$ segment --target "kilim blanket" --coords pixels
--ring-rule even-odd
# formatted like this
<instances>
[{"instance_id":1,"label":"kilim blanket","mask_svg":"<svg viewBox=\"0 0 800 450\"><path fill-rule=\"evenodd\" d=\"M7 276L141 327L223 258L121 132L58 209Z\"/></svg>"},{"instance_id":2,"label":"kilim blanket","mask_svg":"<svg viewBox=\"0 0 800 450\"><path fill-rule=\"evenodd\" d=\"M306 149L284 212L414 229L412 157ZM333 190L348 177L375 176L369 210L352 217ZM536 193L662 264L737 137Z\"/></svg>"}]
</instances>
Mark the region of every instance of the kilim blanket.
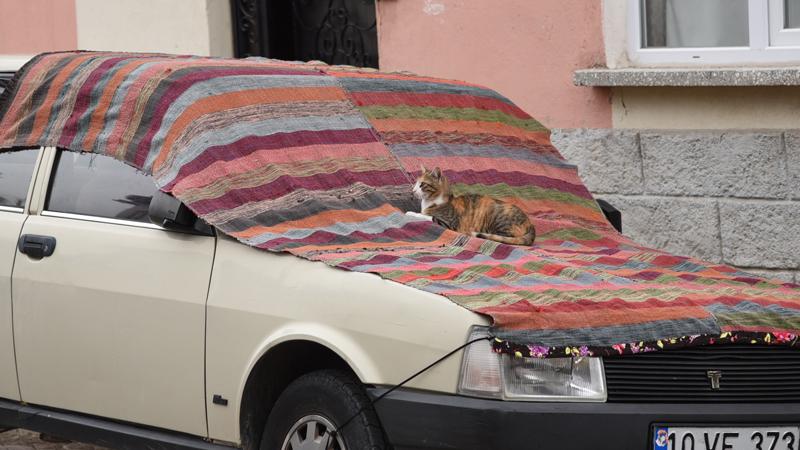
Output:
<instances>
[{"instance_id":1,"label":"kilim blanket","mask_svg":"<svg viewBox=\"0 0 800 450\"><path fill-rule=\"evenodd\" d=\"M40 55L24 66L0 102L0 149L50 146L111 156L152 175L159 189L173 194L212 226L248 245L270 251L285 252L347 270L374 273L384 278L441 295L466 308L492 317L496 351L532 357L625 354L685 346L735 342L797 346L800 329L800 286L759 278L732 268L641 247L610 227L574 168L550 145L548 129L495 91L468 83L358 69L260 59L235 60L149 54L73 52ZM515 203L530 216L539 234L533 247L516 247L462 235L404 213L417 207L409 189L421 165L441 167L457 193L482 193Z\"/></svg>"}]
</instances>

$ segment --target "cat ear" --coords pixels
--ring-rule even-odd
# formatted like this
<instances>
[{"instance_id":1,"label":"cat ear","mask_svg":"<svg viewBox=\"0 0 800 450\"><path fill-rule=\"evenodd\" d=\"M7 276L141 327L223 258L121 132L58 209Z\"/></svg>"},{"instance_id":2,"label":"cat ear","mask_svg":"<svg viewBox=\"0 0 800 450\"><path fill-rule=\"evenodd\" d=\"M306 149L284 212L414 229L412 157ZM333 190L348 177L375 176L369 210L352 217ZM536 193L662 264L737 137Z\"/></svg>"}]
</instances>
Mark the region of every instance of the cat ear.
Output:
<instances>
[{"instance_id":1,"label":"cat ear","mask_svg":"<svg viewBox=\"0 0 800 450\"><path fill-rule=\"evenodd\" d=\"M436 167L432 172L432 174L435 178L440 179L442 175L441 170L439 167Z\"/></svg>"},{"instance_id":2,"label":"cat ear","mask_svg":"<svg viewBox=\"0 0 800 450\"><path fill-rule=\"evenodd\" d=\"M427 173L427 169L421 164L420 167L422 174L423 174Z\"/></svg>"}]
</instances>

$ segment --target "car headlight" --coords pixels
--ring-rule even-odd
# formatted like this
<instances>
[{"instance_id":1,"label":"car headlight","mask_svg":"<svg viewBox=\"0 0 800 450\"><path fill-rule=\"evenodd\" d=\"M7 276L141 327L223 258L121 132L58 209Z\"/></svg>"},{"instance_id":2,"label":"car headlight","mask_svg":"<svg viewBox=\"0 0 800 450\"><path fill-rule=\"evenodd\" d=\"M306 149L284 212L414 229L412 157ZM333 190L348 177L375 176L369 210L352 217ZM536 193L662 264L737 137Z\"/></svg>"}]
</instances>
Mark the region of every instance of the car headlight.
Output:
<instances>
[{"instance_id":1,"label":"car headlight","mask_svg":"<svg viewBox=\"0 0 800 450\"><path fill-rule=\"evenodd\" d=\"M521 358L508 355L495 353L489 340L474 342L465 349L458 392L464 395L508 400L564 402L566 401L605 402L607 397L602 359L594 357L542 358ZM471 333L470 340L488 336L487 329L483 327L475 327Z\"/></svg>"}]
</instances>

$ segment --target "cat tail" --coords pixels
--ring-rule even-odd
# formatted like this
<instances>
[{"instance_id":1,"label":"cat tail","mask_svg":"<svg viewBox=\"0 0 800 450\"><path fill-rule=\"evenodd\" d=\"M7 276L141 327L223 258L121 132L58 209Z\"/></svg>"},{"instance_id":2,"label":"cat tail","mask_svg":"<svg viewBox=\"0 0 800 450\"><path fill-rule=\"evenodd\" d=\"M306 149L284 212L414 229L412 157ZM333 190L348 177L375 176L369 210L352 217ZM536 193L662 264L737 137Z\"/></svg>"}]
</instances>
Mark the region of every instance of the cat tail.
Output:
<instances>
[{"instance_id":1,"label":"cat tail","mask_svg":"<svg viewBox=\"0 0 800 450\"><path fill-rule=\"evenodd\" d=\"M521 236L506 236L488 233L474 233L474 236L481 238L512 245L516 245L529 246L533 244L536 234L533 226L529 226L526 231L526 233Z\"/></svg>"}]
</instances>

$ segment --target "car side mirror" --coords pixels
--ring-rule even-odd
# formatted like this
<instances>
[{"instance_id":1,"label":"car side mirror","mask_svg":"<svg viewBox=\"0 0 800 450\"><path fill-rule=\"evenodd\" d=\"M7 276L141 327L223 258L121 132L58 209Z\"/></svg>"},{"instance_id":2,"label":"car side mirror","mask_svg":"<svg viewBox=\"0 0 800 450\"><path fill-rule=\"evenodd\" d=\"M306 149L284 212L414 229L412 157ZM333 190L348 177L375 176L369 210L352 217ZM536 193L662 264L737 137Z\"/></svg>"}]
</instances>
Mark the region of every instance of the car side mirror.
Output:
<instances>
[{"instance_id":1,"label":"car side mirror","mask_svg":"<svg viewBox=\"0 0 800 450\"><path fill-rule=\"evenodd\" d=\"M212 234L211 227L201 220L184 204L172 195L157 190L154 194L149 204L148 215L151 221L155 224L170 230L201 234Z\"/></svg>"}]
</instances>

